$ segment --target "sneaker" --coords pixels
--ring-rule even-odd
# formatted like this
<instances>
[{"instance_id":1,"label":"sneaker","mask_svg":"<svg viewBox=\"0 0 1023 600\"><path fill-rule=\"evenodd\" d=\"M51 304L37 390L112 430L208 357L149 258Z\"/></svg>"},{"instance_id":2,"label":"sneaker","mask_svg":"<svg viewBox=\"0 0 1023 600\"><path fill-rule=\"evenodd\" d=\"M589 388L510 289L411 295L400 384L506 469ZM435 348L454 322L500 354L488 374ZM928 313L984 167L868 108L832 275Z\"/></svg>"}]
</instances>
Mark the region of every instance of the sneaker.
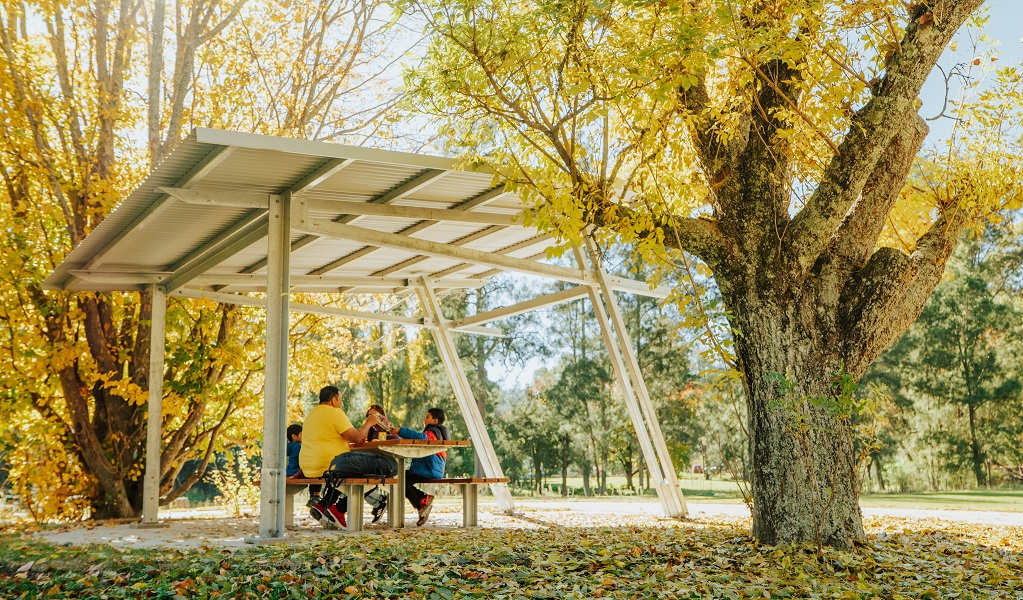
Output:
<instances>
[{"instance_id":1,"label":"sneaker","mask_svg":"<svg viewBox=\"0 0 1023 600\"><path fill-rule=\"evenodd\" d=\"M372 509L372 519L371 523L377 523L382 517L386 510L387 506L387 499L385 498L382 502Z\"/></svg>"},{"instance_id":2,"label":"sneaker","mask_svg":"<svg viewBox=\"0 0 1023 600\"><path fill-rule=\"evenodd\" d=\"M431 510L434 499L434 496L428 494L422 507L418 509L419 518L417 522L417 526L423 526L427 520Z\"/></svg>"},{"instance_id":3,"label":"sneaker","mask_svg":"<svg viewBox=\"0 0 1023 600\"><path fill-rule=\"evenodd\" d=\"M311 505L307 504L309 511L310 516L316 521L322 522L327 512L324 506L317 501Z\"/></svg>"},{"instance_id":4,"label":"sneaker","mask_svg":"<svg viewBox=\"0 0 1023 600\"><path fill-rule=\"evenodd\" d=\"M326 513L329 520L333 521L337 529L343 529L347 528L346 515L338 509L336 505L328 506Z\"/></svg>"}]
</instances>

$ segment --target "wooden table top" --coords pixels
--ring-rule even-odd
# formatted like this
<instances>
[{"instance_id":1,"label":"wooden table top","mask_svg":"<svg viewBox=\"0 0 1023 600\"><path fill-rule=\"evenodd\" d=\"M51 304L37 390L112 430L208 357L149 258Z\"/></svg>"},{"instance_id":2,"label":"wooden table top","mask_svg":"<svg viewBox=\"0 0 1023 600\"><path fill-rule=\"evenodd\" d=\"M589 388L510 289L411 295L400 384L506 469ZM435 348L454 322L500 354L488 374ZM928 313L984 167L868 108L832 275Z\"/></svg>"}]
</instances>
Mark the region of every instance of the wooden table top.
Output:
<instances>
[{"instance_id":1,"label":"wooden table top","mask_svg":"<svg viewBox=\"0 0 1023 600\"><path fill-rule=\"evenodd\" d=\"M467 440L429 440L395 439L393 440L376 440L349 444L352 450L376 452L404 458L420 458L432 455L456 447L468 447L471 443Z\"/></svg>"},{"instance_id":2,"label":"wooden table top","mask_svg":"<svg viewBox=\"0 0 1023 600\"><path fill-rule=\"evenodd\" d=\"M470 440L429 440L407 439L390 439L386 440L371 440L349 444L353 448L361 448L359 449L394 446L417 445L454 446L470 446Z\"/></svg>"}]
</instances>

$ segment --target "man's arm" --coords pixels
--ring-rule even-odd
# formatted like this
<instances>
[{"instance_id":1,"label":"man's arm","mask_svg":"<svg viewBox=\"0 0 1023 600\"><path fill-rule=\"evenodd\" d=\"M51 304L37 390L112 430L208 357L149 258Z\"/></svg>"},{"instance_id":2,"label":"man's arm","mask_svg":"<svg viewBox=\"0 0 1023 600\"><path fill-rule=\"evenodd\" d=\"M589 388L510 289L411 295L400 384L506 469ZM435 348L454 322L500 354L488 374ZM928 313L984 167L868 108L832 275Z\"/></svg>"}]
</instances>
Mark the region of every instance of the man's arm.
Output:
<instances>
[{"instance_id":1,"label":"man's arm","mask_svg":"<svg viewBox=\"0 0 1023 600\"><path fill-rule=\"evenodd\" d=\"M355 443L365 441L367 437L370 428L379 423L380 419L375 415L368 415L363 425L357 429L353 427L345 431L340 434L350 443Z\"/></svg>"}]
</instances>

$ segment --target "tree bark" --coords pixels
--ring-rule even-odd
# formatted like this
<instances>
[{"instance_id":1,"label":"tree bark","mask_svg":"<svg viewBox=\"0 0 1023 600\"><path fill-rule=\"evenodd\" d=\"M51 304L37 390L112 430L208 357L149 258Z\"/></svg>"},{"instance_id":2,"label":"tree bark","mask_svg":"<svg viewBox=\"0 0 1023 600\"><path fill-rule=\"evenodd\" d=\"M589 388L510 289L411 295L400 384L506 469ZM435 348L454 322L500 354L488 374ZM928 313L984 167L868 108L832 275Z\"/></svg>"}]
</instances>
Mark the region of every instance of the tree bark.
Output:
<instances>
[{"instance_id":1,"label":"tree bark","mask_svg":"<svg viewBox=\"0 0 1023 600\"><path fill-rule=\"evenodd\" d=\"M873 463L877 482L879 486L880 491L885 491L886 489L885 482L883 476L882 467L879 455L875 453L872 458Z\"/></svg>"},{"instance_id":2,"label":"tree bark","mask_svg":"<svg viewBox=\"0 0 1023 600\"><path fill-rule=\"evenodd\" d=\"M838 355L824 351L827 345L813 325L817 307L812 301L786 303L788 310L781 310L768 299L754 301L737 313L736 356L746 389L754 467L751 487L754 496L753 517L753 534L760 542L770 544L814 540L820 545L849 547L854 539L864 536L858 499L859 492L850 419L842 414L842 399L835 380L843 375L842 363Z\"/></svg>"},{"instance_id":3,"label":"tree bark","mask_svg":"<svg viewBox=\"0 0 1023 600\"><path fill-rule=\"evenodd\" d=\"M569 462L570 437L566 432L562 437L561 468L561 488L562 496L567 497L568 495L567 483Z\"/></svg>"},{"instance_id":4,"label":"tree bark","mask_svg":"<svg viewBox=\"0 0 1023 600\"><path fill-rule=\"evenodd\" d=\"M626 458L624 461L624 468L626 476L626 483L627 489L631 490L635 489L633 484L634 482L633 478L634 474L633 465L633 445L630 439L626 454Z\"/></svg>"}]
</instances>

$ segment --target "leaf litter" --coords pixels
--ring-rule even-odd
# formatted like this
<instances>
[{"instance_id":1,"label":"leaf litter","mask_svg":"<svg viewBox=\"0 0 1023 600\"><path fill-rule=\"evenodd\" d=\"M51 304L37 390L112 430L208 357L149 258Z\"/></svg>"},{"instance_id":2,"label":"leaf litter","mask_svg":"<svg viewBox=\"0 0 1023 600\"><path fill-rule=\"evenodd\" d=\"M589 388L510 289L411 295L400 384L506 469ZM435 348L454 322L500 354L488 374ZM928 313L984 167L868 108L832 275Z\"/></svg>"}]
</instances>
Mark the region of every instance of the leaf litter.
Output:
<instances>
[{"instance_id":1,"label":"leaf litter","mask_svg":"<svg viewBox=\"0 0 1023 600\"><path fill-rule=\"evenodd\" d=\"M719 598L734 599L813 598L902 600L938 598L1023 600L1023 527L992 526L890 517L866 518L867 538L848 550L826 549L819 554L813 544L764 546L749 537L749 518L703 517L681 522L611 515L558 516L552 520L545 511L526 511L508 527L467 530L414 529L335 538L298 545L263 546L234 551L215 548L114 550L104 546L57 547L13 533L0 534L0 597L197 598L417 598L427 600L466 598Z\"/></svg>"}]
</instances>

